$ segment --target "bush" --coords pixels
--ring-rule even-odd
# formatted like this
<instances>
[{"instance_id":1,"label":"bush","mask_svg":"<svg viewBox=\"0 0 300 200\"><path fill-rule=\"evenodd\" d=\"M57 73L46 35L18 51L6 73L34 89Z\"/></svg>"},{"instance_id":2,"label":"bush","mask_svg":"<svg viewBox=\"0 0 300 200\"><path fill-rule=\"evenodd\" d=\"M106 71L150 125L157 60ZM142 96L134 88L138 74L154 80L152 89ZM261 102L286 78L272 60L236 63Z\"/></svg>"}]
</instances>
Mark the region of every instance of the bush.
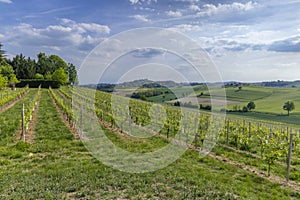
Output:
<instances>
[{"instance_id":1,"label":"bush","mask_svg":"<svg viewBox=\"0 0 300 200\"><path fill-rule=\"evenodd\" d=\"M35 79L42 80L44 79L44 76L42 74L36 73L35 75Z\"/></svg>"},{"instance_id":2,"label":"bush","mask_svg":"<svg viewBox=\"0 0 300 200\"><path fill-rule=\"evenodd\" d=\"M48 87L55 88L59 88L59 83L56 81L48 80L44 80L28 79L22 79L20 83L16 84L16 87L25 87L27 85L31 88L37 88L41 85L42 88L50 88Z\"/></svg>"},{"instance_id":3,"label":"bush","mask_svg":"<svg viewBox=\"0 0 300 200\"><path fill-rule=\"evenodd\" d=\"M209 110L210 112L211 108L211 105L204 105L200 104L200 109L205 110Z\"/></svg>"},{"instance_id":4,"label":"bush","mask_svg":"<svg viewBox=\"0 0 300 200\"><path fill-rule=\"evenodd\" d=\"M248 112L248 109L245 105L242 110L244 112Z\"/></svg>"}]
</instances>

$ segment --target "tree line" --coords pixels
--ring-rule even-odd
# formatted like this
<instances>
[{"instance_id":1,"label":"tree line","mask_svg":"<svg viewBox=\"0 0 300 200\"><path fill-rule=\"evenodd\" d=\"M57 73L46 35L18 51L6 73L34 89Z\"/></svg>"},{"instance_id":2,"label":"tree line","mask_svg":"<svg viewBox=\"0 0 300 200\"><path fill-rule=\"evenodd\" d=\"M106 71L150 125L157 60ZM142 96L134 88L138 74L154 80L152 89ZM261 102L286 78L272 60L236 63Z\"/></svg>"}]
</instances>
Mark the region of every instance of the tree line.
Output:
<instances>
[{"instance_id":1,"label":"tree line","mask_svg":"<svg viewBox=\"0 0 300 200\"><path fill-rule=\"evenodd\" d=\"M42 52L37 55L37 60L27 57L27 58L22 54L17 55L11 59L7 59L5 56L5 52L2 48L2 44L0 42L0 89L7 86L14 87L20 80L29 79L48 80L57 81L60 85L71 84L76 84L78 83L76 67L71 63L66 63L62 58L57 55L52 55L48 56Z\"/></svg>"}]
</instances>

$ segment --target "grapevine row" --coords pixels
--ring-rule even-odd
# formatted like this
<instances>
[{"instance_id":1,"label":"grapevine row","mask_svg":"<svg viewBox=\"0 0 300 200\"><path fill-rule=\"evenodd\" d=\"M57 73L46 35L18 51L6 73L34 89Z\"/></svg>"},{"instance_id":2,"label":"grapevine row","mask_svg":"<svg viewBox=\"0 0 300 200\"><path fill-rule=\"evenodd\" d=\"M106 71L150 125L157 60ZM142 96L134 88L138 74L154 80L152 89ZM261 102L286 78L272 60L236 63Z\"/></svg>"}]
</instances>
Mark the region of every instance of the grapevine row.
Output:
<instances>
[{"instance_id":1,"label":"grapevine row","mask_svg":"<svg viewBox=\"0 0 300 200\"><path fill-rule=\"evenodd\" d=\"M187 141L194 140L193 144L197 147L201 147L204 141L218 141L218 143L234 147L238 150L251 152L259 155L261 159L267 163L269 167L277 160L285 162L288 154L290 139L290 134L296 134L292 142L293 152L299 153L299 129L286 128L281 125L268 124L259 122L240 120L233 120L227 119L224 125L222 117L214 116L208 113L196 111L187 110L169 106L154 105L153 103L130 99L119 96L97 91L95 101L95 110L99 118L109 122L119 121L118 125L126 123L129 121L137 126L146 127L156 131L158 126L160 127L159 132L173 137L185 137ZM75 98L80 97L81 101L88 104L93 97L93 93L87 89L75 89L72 91ZM157 106L157 110L152 108Z\"/></svg>"},{"instance_id":2,"label":"grapevine row","mask_svg":"<svg viewBox=\"0 0 300 200\"><path fill-rule=\"evenodd\" d=\"M25 120L24 124L26 128L27 131L28 129L30 121L31 123L32 118L32 114L36 108L38 100L40 96L41 92L41 87L39 87L37 92L35 96L33 96L33 97L29 104L26 108L24 114Z\"/></svg>"},{"instance_id":3,"label":"grapevine row","mask_svg":"<svg viewBox=\"0 0 300 200\"><path fill-rule=\"evenodd\" d=\"M29 91L29 87L27 85L26 87L19 90L8 95L3 97L1 94L0 103L0 107L18 98L19 98L28 91Z\"/></svg>"}]
</instances>

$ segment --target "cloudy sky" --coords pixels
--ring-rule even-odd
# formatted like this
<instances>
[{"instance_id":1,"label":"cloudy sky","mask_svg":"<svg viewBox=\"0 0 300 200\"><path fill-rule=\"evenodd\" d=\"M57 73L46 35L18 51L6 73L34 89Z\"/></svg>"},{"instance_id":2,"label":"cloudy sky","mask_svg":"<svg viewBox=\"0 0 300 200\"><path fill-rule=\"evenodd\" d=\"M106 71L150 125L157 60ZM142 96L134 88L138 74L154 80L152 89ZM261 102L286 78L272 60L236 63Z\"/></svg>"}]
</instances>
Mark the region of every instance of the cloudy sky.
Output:
<instances>
[{"instance_id":1,"label":"cloudy sky","mask_svg":"<svg viewBox=\"0 0 300 200\"><path fill-rule=\"evenodd\" d=\"M72 62L79 68L85 57L103 40L121 32L135 28L150 27L166 28L181 32L191 38L206 51L211 59L220 70L223 80L252 81L279 80L300 80L300 0L264 0L253 1L243 0L150 0L70 0L66 1L62 0L0 0L0 40L9 57L22 53L33 58L40 52L59 55L68 62Z\"/></svg>"}]
</instances>

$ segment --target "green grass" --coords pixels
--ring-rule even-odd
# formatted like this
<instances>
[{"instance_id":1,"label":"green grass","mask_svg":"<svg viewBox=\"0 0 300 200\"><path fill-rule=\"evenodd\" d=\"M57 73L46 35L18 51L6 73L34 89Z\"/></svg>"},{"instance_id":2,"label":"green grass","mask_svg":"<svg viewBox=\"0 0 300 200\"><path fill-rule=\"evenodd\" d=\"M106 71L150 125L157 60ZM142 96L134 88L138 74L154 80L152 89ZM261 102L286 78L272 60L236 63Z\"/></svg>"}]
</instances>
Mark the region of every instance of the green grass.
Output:
<instances>
[{"instance_id":1,"label":"green grass","mask_svg":"<svg viewBox=\"0 0 300 200\"><path fill-rule=\"evenodd\" d=\"M250 101L254 101L256 107L254 112L242 113L237 112L233 113L226 113L230 115L234 115L242 117L246 117L261 120L265 120L289 124L300 125L300 88L279 88L257 87L243 87L242 91L236 92L240 94L246 93L241 97L249 100L243 103L237 104L241 108L246 105ZM295 110L292 111L290 116L287 116L287 111L283 110L283 106L286 101L293 101L295 104ZM239 100L237 99L232 98L231 93L226 90L228 96L230 100ZM255 98L262 94L265 92L265 96L261 98ZM227 109L232 109L234 105L230 105ZM257 93L256 97L250 93ZM251 88L252 92L249 92Z\"/></svg>"},{"instance_id":2,"label":"green grass","mask_svg":"<svg viewBox=\"0 0 300 200\"><path fill-rule=\"evenodd\" d=\"M260 112L264 112L278 114L287 114L282 108L286 101L292 101L296 104L296 108L293 112L300 112L300 108L298 105L300 105L300 88L279 88L261 87L247 86L243 87L241 91L238 91L234 88L227 88L226 93L227 99L231 100L242 101L246 101L239 104L241 107L245 105L250 101L254 101L256 105L255 111ZM234 106L229 106L230 109Z\"/></svg>"},{"instance_id":3,"label":"green grass","mask_svg":"<svg viewBox=\"0 0 300 200\"><path fill-rule=\"evenodd\" d=\"M227 117L228 116L233 119L237 117L237 118L241 118L257 120L262 120L266 121L271 124L274 123L283 123L287 124L285 126L299 127L300 125L300 113L291 113L289 117L285 114L281 115L280 114L268 113L258 112L254 111L256 112L246 112L248 113L235 112L227 113Z\"/></svg>"},{"instance_id":4,"label":"green grass","mask_svg":"<svg viewBox=\"0 0 300 200\"><path fill-rule=\"evenodd\" d=\"M0 148L1 155L0 162L0 199L294 199L300 198L298 193L284 189L280 186L230 165L208 157L200 158L197 152L189 150L179 159L164 169L149 173L139 174L130 174L109 168L91 156L80 141L74 141L73 136L60 119L47 91L43 89L41 98L36 129L37 134L35 144L30 144L21 142L8 144ZM136 139L118 135L105 129L106 134L113 143L125 149L140 152L146 149L151 150L155 149L155 143L159 146L166 144L157 138L150 140Z\"/></svg>"},{"instance_id":5,"label":"green grass","mask_svg":"<svg viewBox=\"0 0 300 200\"><path fill-rule=\"evenodd\" d=\"M22 118L21 119L22 106L23 102L25 106L27 106L36 93L38 91L34 89L31 89L29 93L20 101L18 102L12 107L1 113L0 114L0 142L5 144L5 143L13 141L15 139L14 135L20 126L21 128L21 122Z\"/></svg>"},{"instance_id":6,"label":"green grass","mask_svg":"<svg viewBox=\"0 0 300 200\"><path fill-rule=\"evenodd\" d=\"M240 91L235 88L226 88L226 97L228 100L241 101L247 102L252 101L254 101L270 97L271 94L272 96L272 90L268 88L250 87L243 87Z\"/></svg>"},{"instance_id":7,"label":"green grass","mask_svg":"<svg viewBox=\"0 0 300 200\"><path fill-rule=\"evenodd\" d=\"M191 92L193 92L191 87L181 86L183 87L176 87L164 90L169 91L171 90L171 92L164 94L147 98L147 101L149 101L157 103L161 103L169 101L186 96L190 95Z\"/></svg>"}]
</instances>

